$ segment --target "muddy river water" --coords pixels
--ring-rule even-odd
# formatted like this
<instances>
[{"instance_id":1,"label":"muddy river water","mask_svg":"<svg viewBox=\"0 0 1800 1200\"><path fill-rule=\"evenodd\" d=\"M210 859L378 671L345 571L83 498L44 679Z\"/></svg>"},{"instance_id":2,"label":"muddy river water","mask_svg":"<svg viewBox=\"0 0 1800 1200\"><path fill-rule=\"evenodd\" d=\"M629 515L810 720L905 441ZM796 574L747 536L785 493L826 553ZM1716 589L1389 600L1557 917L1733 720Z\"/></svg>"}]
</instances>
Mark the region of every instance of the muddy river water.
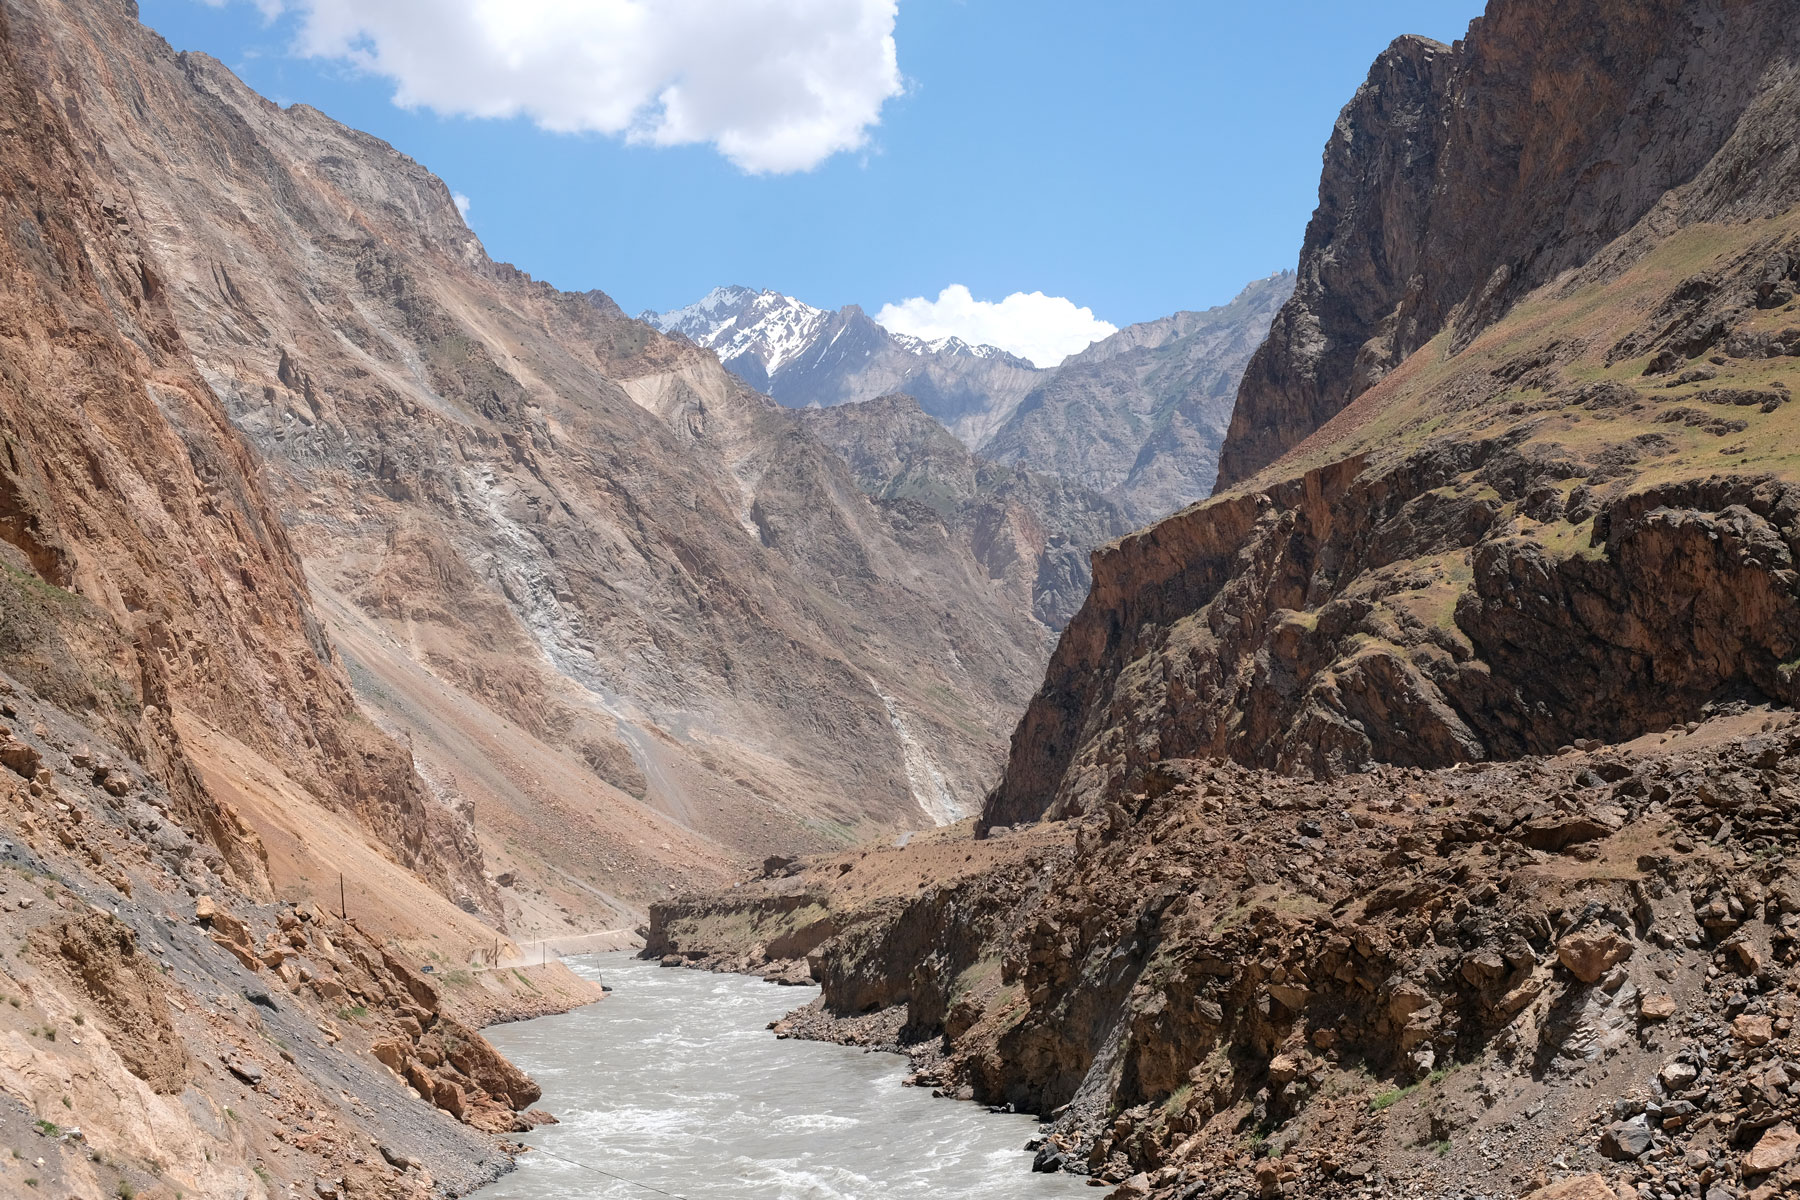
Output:
<instances>
[{"instance_id":1,"label":"muddy river water","mask_svg":"<svg viewBox=\"0 0 1800 1200\"><path fill-rule=\"evenodd\" d=\"M522 1155L519 1170L477 1194L480 1200L636 1200L670 1194L690 1200L884 1200L913 1197L1026 1200L1091 1194L1076 1177L1033 1174L1024 1144L1037 1127L1030 1117L991 1114L979 1105L932 1098L928 1091L901 1086L908 1067L902 1058L816 1043L777 1040L766 1025L817 993L747 978L668 969L612 953L568 960L575 970L614 989L609 999L577 1012L489 1029L489 1039L543 1085L545 1106L562 1120L523 1137L541 1151Z\"/></svg>"}]
</instances>

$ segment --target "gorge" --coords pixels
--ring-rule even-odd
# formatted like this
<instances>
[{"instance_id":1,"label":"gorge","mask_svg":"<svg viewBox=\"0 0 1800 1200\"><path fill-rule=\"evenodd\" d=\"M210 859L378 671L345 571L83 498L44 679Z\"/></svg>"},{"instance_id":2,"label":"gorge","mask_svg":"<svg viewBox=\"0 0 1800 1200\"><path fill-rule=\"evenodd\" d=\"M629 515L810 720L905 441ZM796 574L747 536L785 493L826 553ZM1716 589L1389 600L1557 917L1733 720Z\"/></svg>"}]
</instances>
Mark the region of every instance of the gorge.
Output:
<instances>
[{"instance_id":1,"label":"gorge","mask_svg":"<svg viewBox=\"0 0 1800 1200\"><path fill-rule=\"evenodd\" d=\"M1800 1189L1800 567L1800 16L1791 0L1496 0L1454 45L1403 36L1381 55L1333 128L1300 261L1220 307L1134 324L1047 369L966 342L912 345L864 316L739 289L648 321L491 259L447 184L406 155L307 106L265 100L214 57L171 49L125 0L0 0L0 1146L0 1195L400 1198L598 1194L563 1159L684 1194L1056 1196L1103 1183L1120 1200L1423 1196L1581 1200L1772 1200ZM776 362L765 319L805 323L805 353Z\"/></svg>"}]
</instances>

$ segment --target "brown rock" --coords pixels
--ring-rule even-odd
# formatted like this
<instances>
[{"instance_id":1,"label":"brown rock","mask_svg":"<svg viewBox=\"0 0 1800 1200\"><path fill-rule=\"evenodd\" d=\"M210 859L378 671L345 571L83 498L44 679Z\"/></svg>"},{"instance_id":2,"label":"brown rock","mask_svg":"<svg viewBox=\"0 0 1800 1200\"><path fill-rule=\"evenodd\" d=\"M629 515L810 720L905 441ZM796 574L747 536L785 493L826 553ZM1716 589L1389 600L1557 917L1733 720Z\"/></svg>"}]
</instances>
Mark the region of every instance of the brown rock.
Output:
<instances>
[{"instance_id":1,"label":"brown rock","mask_svg":"<svg viewBox=\"0 0 1800 1200\"><path fill-rule=\"evenodd\" d=\"M1749 939L1741 936L1726 945L1737 968L1743 975L1754 975L1760 972L1767 963L1761 950Z\"/></svg>"},{"instance_id":2,"label":"brown rock","mask_svg":"<svg viewBox=\"0 0 1800 1200\"><path fill-rule=\"evenodd\" d=\"M41 766L41 757L36 750L8 732L0 735L0 763L17 774L27 779L32 779Z\"/></svg>"},{"instance_id":3,"label":"brown rock","mask_svg":"<svg viewBox=\"0 0 1800 1200\"><path fill-rule=\"evenodd\" d=\"M1741 1169L1746 1176L1764 1175L1779 1170L1800 1154L1800 1134L1791 1123L1785 1122L1764 1131L1757 1143L1742 1160Z\"/></svg>"},{"instance_id":4,"label":"brown rock","mask_svg":"<svg viewBox=\"0 0 1800 1200\"><path fill-rule=\"evenodd\" d=\"M1734 1036L1747 1045L1754 1047L1768 1044L1773 1038L1773 1030L1771 1018L1765 1015L1744 1014L1734 1020L1732 1026Z\"/></svg>"},{"instance_id":5,"label":"brown rock","mask_svg":"<svg viewBox=\"0 0 1800 1200\"><path fill-rule=\"evenodd\" d=\"M1667 1020L1674 1016L1677 1008L1674 998L1666 992L1645 994L1640 1000L1639 1011L1640 1018L1645 1021L1656 1022Z\"/></svg>"},{"instance_id":6,"label":"brown rock","mask_svg":"<svg viewBox=\"0 0 1800 1200\"><path fill-rule=\"evenodd\" d=\"M370 1048L371 1054L386 1066L397 1073L402 1072L406 1059L406 1052L399 1042L389 1039L374 1042Z\"/></svg>"},{"instance_id":7,"label":"brown rock","mask_svg":"<svg viewBox=\"0 0 1800 1200\"><path fill-rule=\"evenodd\" d=\"M259 972L262 968L262 964L253 951L246 943L234 940L216 932L211 935L212 941L228 952L250 971Z\"/></svg>"},{"instance_id":8,"label":"brown rock","mask_svg":"<svg viewBox=\"0 0 1800 1200\"><path fill-rule=\"evenodd\" d=\"M185 1086L189 1058L169 1014L162 971L138 946L134 932L125 924L97 912L79 919L41 928L29 935L30 951L50 970L70 981L87 999L107 1034L107 1039L126 1067L160 1094L179 1094Z\"/></svg>"},{"instance_id":9,"label":"brown rock","mask_svg":"<svg viewBox=\"0 0 1800 1200\"><path fill-rule=\"evenodd\" d=\"M1528 1194L1525 1200L1620 1200L1620 1194L1608 1184L1604 1176L1597 1174L1591 1174L1563 1179Z\"/></svg>"},{"instance_id":10,"label":"brown rock","mask_svg":"<svg viewBox=\"0 0 1800 1200\"><path fill-rule=\"evenodd\" d=\"M1633 951L1633 943L1611 928L1597 928L1575 932L1562 939L1557 946L1559 961L1584 984L1594 984L1612 967L1629 958Z\"/></svg>"}]
</instances>

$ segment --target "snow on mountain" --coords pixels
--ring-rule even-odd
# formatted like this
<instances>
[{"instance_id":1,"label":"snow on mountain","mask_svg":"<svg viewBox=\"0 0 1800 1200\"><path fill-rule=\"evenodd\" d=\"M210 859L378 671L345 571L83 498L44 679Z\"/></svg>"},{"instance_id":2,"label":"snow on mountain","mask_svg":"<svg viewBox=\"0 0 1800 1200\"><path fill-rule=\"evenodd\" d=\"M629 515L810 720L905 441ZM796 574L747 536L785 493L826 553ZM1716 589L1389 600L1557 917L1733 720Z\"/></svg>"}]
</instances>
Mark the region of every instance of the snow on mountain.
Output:
<instances>
[{"instance_id":1,"label":"snow on mountain","mask_svg":"<svg viewBox=\"0 0 1800 1200\"><path fill-rule=\"evenodd\" d=\"M830 323L833 314L777 292L732 286L717 288L696 303L662 314L647 312L641 318L667 333L680 333L696 343L716 351L727 367L740 358L753 358L770 377L813 345Z\"/></svg>"},{"instance_id":2,"label":"snow on mountain","mask_svg":"<svg viewBox=\"0 0 1800 1200\"><path fill-rule=\"evenodd\" d=\"M1006 419L1021 398L1048 374L1015 355L988 345L972 345L954 336L928 340L890 332L854 305L834 311L817 308L778 292L734 286L717 288L693 304L663 313L647 312L640 318L667 333L678 334L715 351L727 369L789 407L824 407L867 400L896 391L905 392L970 446L977 445Z\"/></svg>"}]
</instances>

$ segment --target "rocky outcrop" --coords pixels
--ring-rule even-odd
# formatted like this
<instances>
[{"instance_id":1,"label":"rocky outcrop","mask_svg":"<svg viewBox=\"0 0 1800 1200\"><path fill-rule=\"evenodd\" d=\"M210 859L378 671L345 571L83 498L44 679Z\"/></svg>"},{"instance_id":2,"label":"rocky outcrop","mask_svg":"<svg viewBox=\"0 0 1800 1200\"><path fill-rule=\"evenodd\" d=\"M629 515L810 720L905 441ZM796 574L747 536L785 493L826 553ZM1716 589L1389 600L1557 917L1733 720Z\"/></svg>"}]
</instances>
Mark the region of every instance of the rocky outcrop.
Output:
<instances>
[{"instance_id":1,"label":"rocky outcrop","mask_svg":"<svg viewBox=\"0 0 1800 1200\"><path fill-rule=\"evenodd\" d=\"M93 914L34 929L29 940L30 952L68 979L94 1013L124 1065L160 1095L178 1094L185 1088L190 1064L187 1049L174 1028L160 970L141 949L132 928L107 915Z\"/></svg>"},{"instance_id":2,"label":"rocky outcrop","mask_svg":"<svg viewBox=\"0 0 1800 1200\"><path fill-rule=\"evenodd\" d=\"M842 930L808 953L823 998L777 1025L778 1032L902 1050L914 1056L914 1085L1046 1116L1037 1169L1093 1175L1124 1197L1451 1195L1629 1195L1729 1185L1763 1200L1793 1187L1794 1052L1800 892L1783 852L1800 798L1800 725L1791 713L1754 710L1637 745L1428 772L1384 766L1335 783L1299 782L1215 761L1164 759L1137 793L1080 820L962 844L986 862L967 874L942 870L949 846L815 859L795 875L672 906L662 950L727 968L747 914L795 897ZM857 877L929 879L909 897Z\"/></svg>"},{"instance_id":3,"label":"rocky outcrop","mask_svg":"<svg viewBox=\"0 0 1800 1200\"><path fill-rule=\"evenodd\" d=\"M1685 225L1768 217L1788 210L1800 183L1794 112L1800 107L1800 35L1783 0L1587 0L1559 5L1536 0L1496 0L1455 47L1404 37L1384 53L1339 119L1326 151L1318 208L1306 232L1296 291L1247 370L1220 461L1220 488L1237 486L1296 445L1419 349L1443 334L1448 349L1460 350L1534 289L1587 267L1568 287L1611 276L1653 243Z\"/></svg>"},{"instance_id":4,"label":"rocky outcrop","mask_svg":"<svg viewBox=\"0 0 1800 1200\"><path fill-rule=\"evenodd\" d=\"M983 819L1001 825L1095 807L1121 794L1162 758L1215 755L1282 772L1332 776L1382 762L1431 767L1551 752L1579 738L1615 742L1692 719L1721 697L1800 700L1789 665L1800 642L1800 600L1792 549L1800 535L1800 488L1773 478L1718 478L1626 491L1591 515L1578 551L1556 544L1537 523L1517 513L1533 496L1590 473L1574 461L1525 457L1501 442L1443 446L1382 471L1351 459L1259 495L1220 500L1126 539L1097 558L1096 589L1060 644L1045 683L1014 739L1014 758ZM1442 570L1443 556L1464 561L1463 580Z\"/></svg>"}]
</instances>

